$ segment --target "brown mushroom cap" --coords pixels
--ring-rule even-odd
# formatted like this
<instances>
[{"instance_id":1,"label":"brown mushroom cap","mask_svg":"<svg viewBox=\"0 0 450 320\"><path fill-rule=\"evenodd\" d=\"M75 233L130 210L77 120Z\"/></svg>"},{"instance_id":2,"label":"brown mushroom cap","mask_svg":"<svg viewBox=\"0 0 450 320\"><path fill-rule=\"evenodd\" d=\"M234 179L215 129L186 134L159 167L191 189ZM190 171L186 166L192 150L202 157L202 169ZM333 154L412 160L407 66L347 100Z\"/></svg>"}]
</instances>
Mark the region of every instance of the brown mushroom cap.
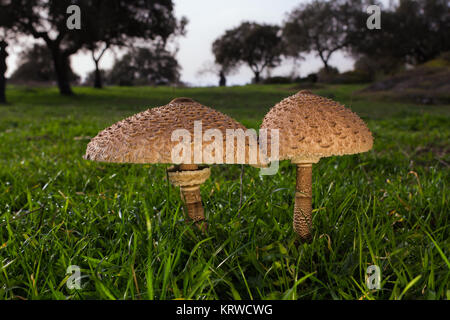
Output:
<instances>
[{"instance_id":1,"label":"brown mushroom cap","mask_svg":"<svg viewBox=\"0 0 450 320\"><path fill-rule=\"evenodd\" d=\"M308 91L301 91L279 102L271 109L264 118L260 129L279 129L279 160L288 159L295 163L317 163L321 158L336 155L354 154L368 151L372 148L373 140L371 133L364 122L354 113L338 103L326 98L315 95ZM270 142L270 130L268 130L268 138Z\"/></svg>"},{"instance_id":2,"label":"brown mushroom cap","mask_svg":"<svg viewBox=\"0 0 450 320\"><path fill-rule=\"evenodd\" d=\"M177 129L187 129L191 136L191 161L186 163L202 164L194 161L194 121L202 121L202 134L209 129L217 129L221 131L223 136L223 159L212 163L226 163L226 129L238 129L247 130L243 125L218 111L202 105L189 98L176 98L167 105L146 110L121 121L102 131L88 143L85 159L104 162L129 163L172 163L172 148L181 142L172 140L172 132ZM237 142L234 146L235 163L237 163ZM203 149L215 140L202 142ZM249 142L247 137L244 149L248 150ZM248 163L248 151L244 163Z\"/></svg>"}]
</instances>

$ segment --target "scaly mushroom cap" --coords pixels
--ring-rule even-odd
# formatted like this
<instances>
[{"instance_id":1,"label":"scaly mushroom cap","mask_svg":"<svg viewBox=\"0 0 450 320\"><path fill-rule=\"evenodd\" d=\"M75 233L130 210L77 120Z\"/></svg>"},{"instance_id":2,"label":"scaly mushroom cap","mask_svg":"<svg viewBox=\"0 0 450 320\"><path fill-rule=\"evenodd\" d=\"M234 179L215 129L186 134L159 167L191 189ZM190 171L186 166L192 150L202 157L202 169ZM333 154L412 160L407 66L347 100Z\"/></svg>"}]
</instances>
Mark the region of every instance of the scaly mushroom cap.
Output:
<instances>
[{"instance_id":1,"label":"scaly mushroom cap","mask_svg":"<svg viewBox=\"0 0 450 320\"><path fill-rule=\"evenodd\" d=\"M373 140L371 133L364 122L354 113L338 103L326 98L315 95L308 91L301 91L279 102L271 109L264 118L260 129L279 129L279 160L289 159L294 163L313 163L318 162L320 158L335 155L355 154L368 151L372 148ZM268 130L268 140L270 144L270 130Z\"/></svg>"},{"instance_id":2,"label":"scaly mushroom cap","mask_svg":"<svg viewBox=\"0 0 450 320\"><path fill-rule=\"evenodd\" d=\"M88 143L85 159L104 162L129 163L172 163L172 149L183 140L172 141L172 133L177 129L184 129L190 132L191 150L191 162L183 161L183 163L201 164L206 162L196 162L194 158L194 121L202 121L202 135L209 129L218 129L223 135L223 158L206 163L226 163L226 129L238 129L247 130L243 125L218 111L202 105L189 98L176 98L167 105L150 109L134 115L117 123L102 131ZM242 148L238 149L237 139L233 144L234 152L234 163L248 163L249 138L245 143L245 162L238 162L237 155L238 150L242 152ZM215 137L208 141L202 141L202 150L215 141ZM211 154L215 156L215 149L210 147Z\"/></svg>"}]
</instances>

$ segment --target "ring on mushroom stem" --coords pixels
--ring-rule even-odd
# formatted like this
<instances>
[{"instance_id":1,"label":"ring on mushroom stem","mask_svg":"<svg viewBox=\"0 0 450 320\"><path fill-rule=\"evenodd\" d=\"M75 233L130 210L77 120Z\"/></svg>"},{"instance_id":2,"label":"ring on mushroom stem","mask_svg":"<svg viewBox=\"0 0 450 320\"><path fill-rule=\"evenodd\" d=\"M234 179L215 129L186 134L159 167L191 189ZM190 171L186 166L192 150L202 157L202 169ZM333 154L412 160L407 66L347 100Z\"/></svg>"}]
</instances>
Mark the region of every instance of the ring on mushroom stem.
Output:
<instances>
[{"instance_id":1,"label":"ring on mushroom stem","mask_svg":"<svg viewBox=\"0 0 450 320\"><path fill-rule=\"evenodd\" d=\"M187 213L192 220L197 223L205 219L200 192L200 185L204 183L210 175L210 168L198 166L202 164L221 164L226 163L228 149L221 153L213 147L215 156L207 161L201 156L198 160L198 155L207 152L216 142L221 142L220 147L230 147L226 142L227 130L247 130L243 125L224 114L201 104L189 98L180 97L173 100L166 105L146 110L121 121L102 131L89 142L84 159L103 162L128 163L162 163L167 164L182 163L168 169L169 180L174 185L180 187L181 197L186 205ZM181 132L187 135L186 151L186 159L182 161L173 161L174 151L181 142L173 138L176 132ZM243 161L237 156L237 152L242 152L234 140L231 146L237 164L248 164L249 158L246 153ZM210 130L220 133L220 137L204 141L203 136ZM197 134L201 135L200 145L196 145ZM201 229L206 229L206 223L198 224ZM200 128L196 127L197 122L201 122ZM245 144L246 150L250 142L250 137L249 142Z\"/></svg>"},{"instance_id":2,"label":"ring on mushroom stem","mask_svg":"<svg viewBox=\"0 0 450 320\"><path fill-rule=\"evenodd\" d=\"M204 209L202 205L200 190L200 185L204 183L210 176L210 168L206 167L200 168L194 164L181 164L181 165L168 168L168 174L170 182L175 186L181 187L180 188L181 197L186 205L188 217L198 224L199 228L206 231L207 226L206 222L202 222L205 218L204 213Z\"/></svg>"},{"instance_id":3,"label":"ring on mushroom stem","mask_svg":"<svg viewBox=\"0 0 450 320\"><path fill-rule=\"evenodd\" d=\"M354 154L369 151L373 145L373 139L371 133L364 122L354 113L338 103L326 98L315 95L308 91L304 90L283 100L270 109L264 118L260 129L279 129L279 158L270 160L289 160L297 166L297 171L295 201L293 219L293 228L302 240L309 242L312 238L312 164L319 162L320 158L336 155Z\"/></svg>"}]
</instances>

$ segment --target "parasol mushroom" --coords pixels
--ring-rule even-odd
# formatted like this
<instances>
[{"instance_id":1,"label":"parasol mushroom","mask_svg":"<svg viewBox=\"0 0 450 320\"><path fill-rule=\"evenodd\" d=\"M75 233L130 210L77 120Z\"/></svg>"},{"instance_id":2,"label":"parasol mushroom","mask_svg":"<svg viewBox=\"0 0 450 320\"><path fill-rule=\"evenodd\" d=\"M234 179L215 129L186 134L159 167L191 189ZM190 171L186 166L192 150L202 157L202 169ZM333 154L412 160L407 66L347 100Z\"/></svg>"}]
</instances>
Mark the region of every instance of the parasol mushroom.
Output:
<instances>
[{"instance_id":1,"label":"parasol mushroom","mask_svg":"<svg viewBox=\"0 0 450 320\"><path fill-rule=\"evenodd\" d=\"M270 109L264 118L260 129L278 129L279 133L279 158L269 160L288 160L297 165L297 175L293 224L293 228L303 241L311 241L312 207L312 165L318 162L320 158L336 155L354 154L368 151L372 148L373 140L371 133L364 122L354 113L338 103L326 98L315 95L308 91L304 90L283 100ZM268 138L270 141L270 130L268 130Z\"/></svg>"},{"instance_id":2,"label":"parasol mushroom","mask_svg":"<svg viewBox=\"0 0 450 320\"><path fill-rule=\"evenodd\" d=\"M170 182L174 185L180 187L182 198L186 204L188 216L197 223L205 219L200 192L200 186L210 177L210 168L201 164L248 163L249 157L247 153L242 161L236 152L241 152L250 145L250 139L242 146L235 143L226 146L226 138L230 130L247 130L243 125L218 111L202 105L189 98L176 98L167 105L146 110L121 121L102 131L88 143L85 159L103 162L128 163L152 163L177 164L167 169ZM212 156L206 159L202 156L206 150L210 151ZM233 159L227 158L227 152L230 153L231 148ZM211 145L219 141L215 148ZM179 138L183 138L183 144L180 143ZM174 157L178 157L178 162L174 161ZM210 137L204 141L206 136ZM207 226L203 224L203 229ZM181 153L184 157L180 158Z\"/></svg>"}]
</instances>

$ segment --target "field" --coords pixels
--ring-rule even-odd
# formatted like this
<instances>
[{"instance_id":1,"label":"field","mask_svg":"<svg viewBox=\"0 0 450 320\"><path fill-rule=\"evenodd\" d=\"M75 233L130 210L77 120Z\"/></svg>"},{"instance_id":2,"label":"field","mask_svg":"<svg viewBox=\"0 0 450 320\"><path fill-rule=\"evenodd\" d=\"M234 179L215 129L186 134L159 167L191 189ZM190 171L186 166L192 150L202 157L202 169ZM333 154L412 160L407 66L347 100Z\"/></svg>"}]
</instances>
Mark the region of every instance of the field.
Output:
<instances>
[{"instance_id":1,"label":"field","mask_svg":"<svg viewBox=\"0 0 450 320\"><path fill-rule=\"evenodd\" d=\"M0 107L0 299L450 299L450 224L449 219L450 105L416 105L364 97L354 93L363 86L330 86L312 91L343 103L361 116L375 135L373 151L357 155L322 159L313 169L313 243L301 244L292 230L292 217L295 188L295 167L285 162L275 176L259 176L257 168L245 167L243 182L244 205L239 209L241 166L213 166L211 177L200 189L210 229L204 235L185 221L179 191L167 183L164 165L118 165L89 162L82 159L88 140L100 130L125 117L150 107L164 105L176 96L187 96L227 114L251 128L258 128L264 115L273 104L299 90L293 84L222 88L107 88L103 90L75 87L76 97L61 97L54 88L38 88L12 87L7 92L10 104ZM366 288L366 267L376 264L381 270L381 290ZM65 272L70 264L81 267L81 290L69 290L66 285L69 275Z\"/></svg>"}]
</instances>

